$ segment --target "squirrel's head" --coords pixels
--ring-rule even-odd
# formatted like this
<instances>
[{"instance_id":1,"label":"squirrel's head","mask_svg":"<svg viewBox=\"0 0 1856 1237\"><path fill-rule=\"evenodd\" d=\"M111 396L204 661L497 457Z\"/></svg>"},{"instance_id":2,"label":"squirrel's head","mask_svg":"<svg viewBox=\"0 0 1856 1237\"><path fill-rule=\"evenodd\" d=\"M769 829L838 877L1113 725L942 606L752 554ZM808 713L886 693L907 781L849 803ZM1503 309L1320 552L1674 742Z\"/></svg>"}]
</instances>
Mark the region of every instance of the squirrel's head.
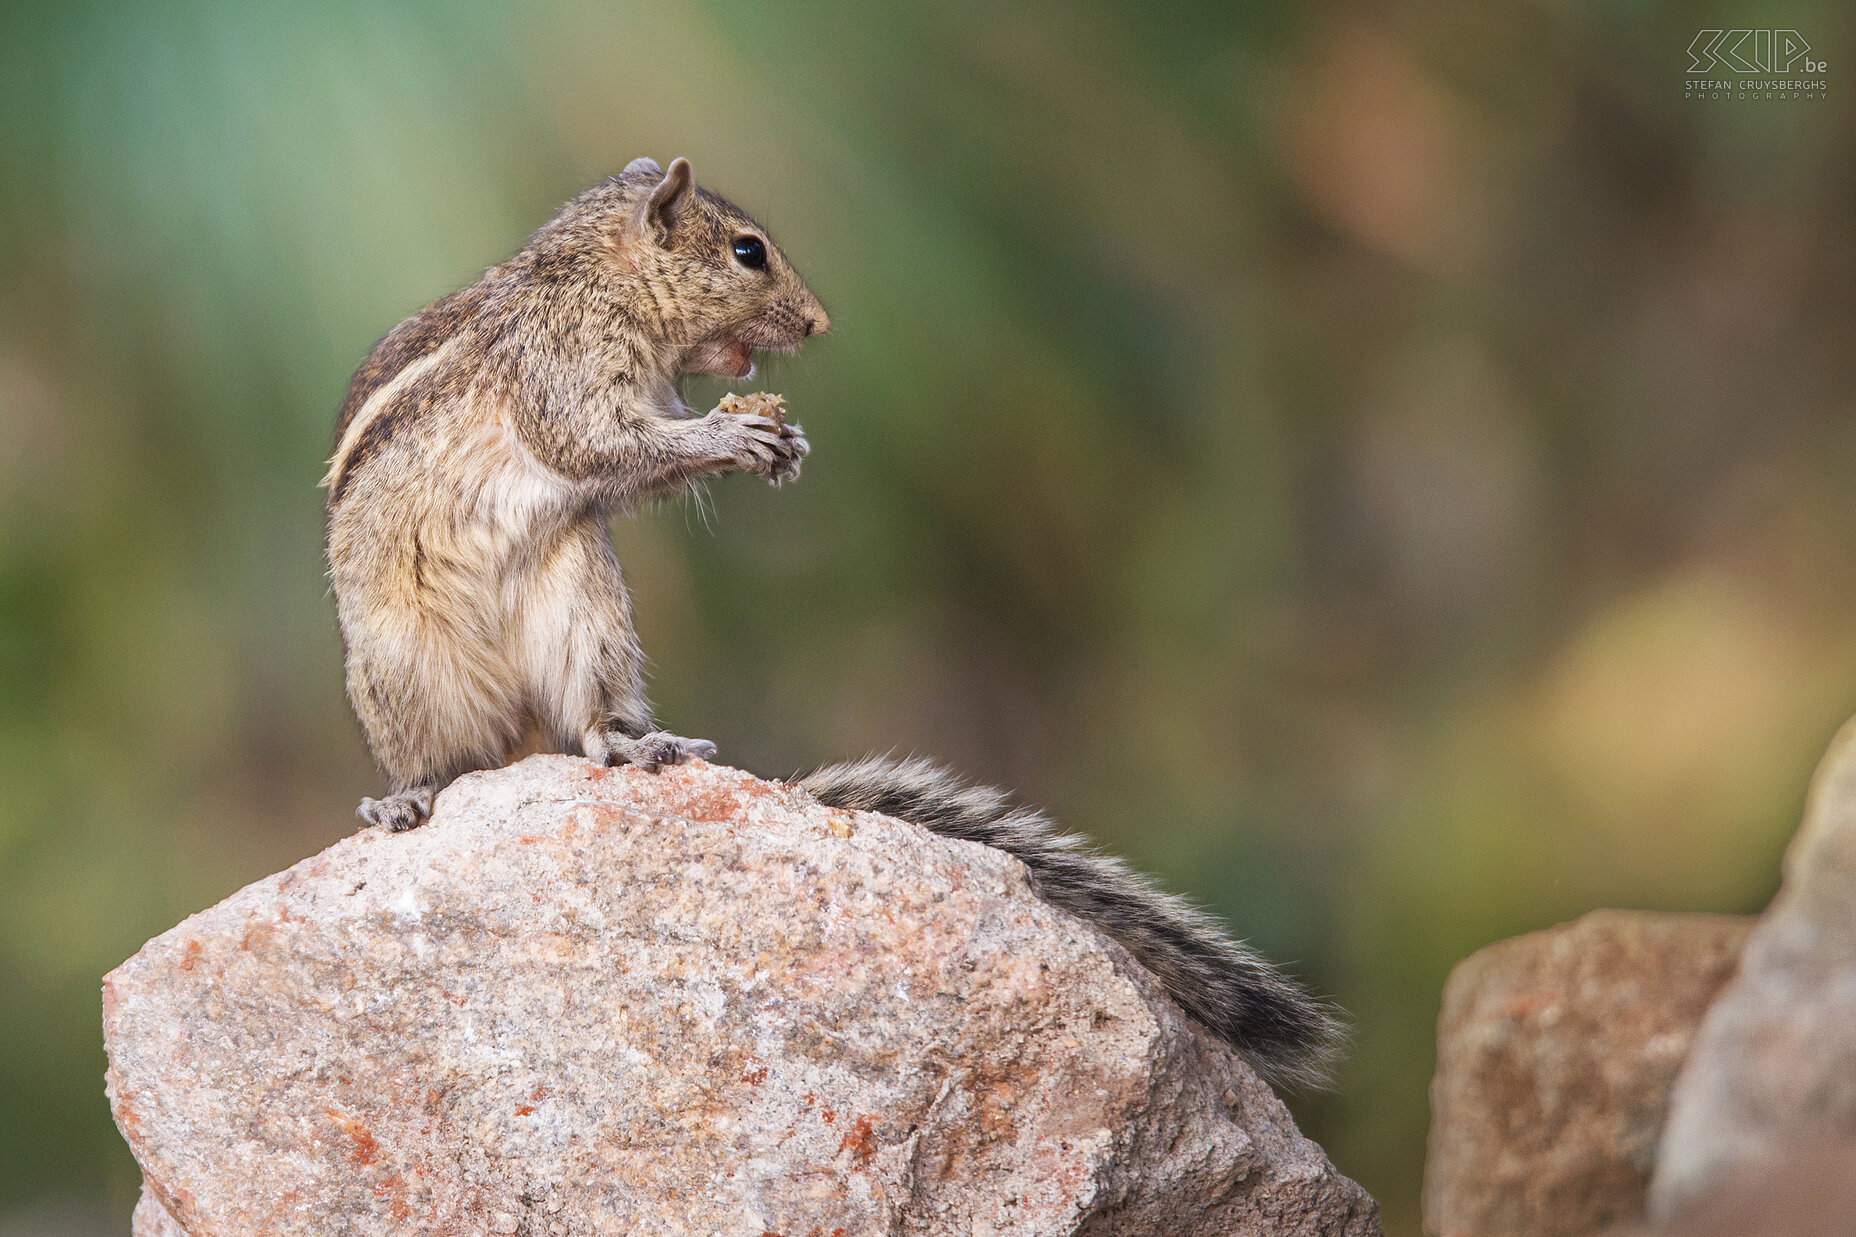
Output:
<instances>
[{"instance_id":1,"label":"squirrel's head","mask_svg":"<svg viewBox=\"0 0 1856 1237\"><path fill-rule=\"evenodd\" d=\"M829 329L828 314L763 228L730 202L694 184L688 160L677 158L666 171L650 159L636 159L621 173L577 198L550 229L575 252L594 255L594 279L612 286L611 304L647 307L650 320L631 323L656 335L658 344L674 353L677 372L747 377L755 351L793 352L805 339Z\"/></svg>"}]
</instances>

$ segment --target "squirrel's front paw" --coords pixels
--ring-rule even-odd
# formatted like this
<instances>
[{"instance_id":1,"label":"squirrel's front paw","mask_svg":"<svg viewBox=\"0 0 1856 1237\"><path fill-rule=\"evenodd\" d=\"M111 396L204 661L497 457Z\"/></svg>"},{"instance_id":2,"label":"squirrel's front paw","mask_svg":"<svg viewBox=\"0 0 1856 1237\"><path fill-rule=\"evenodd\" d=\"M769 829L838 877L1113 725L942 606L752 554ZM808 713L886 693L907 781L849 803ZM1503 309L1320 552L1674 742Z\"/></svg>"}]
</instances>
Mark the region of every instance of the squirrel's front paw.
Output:
<instances>
[{"instance_id":1,"label":"squirrel's front paw","mask_svg":"<svg viewBox=\"0 0 1856 1237\"><path fill-rule=\"evenodd\" d=\"M768 475L769 483L777 487L784 481L796 479L800 475L801 460L809 454L810 448L801 427L795 424L782 424L784 453Z\"/></svg>"},{"instance_id":2,"label":"squirrel's front paw","mask_svg":"<svg viewBox=\"0 0 1856 1237\"><path fill-rule=\"evenodd\" d=\"M708 414L729 437L733 448L732 461L738 469L758 473L774 485L799 476L800 462L811 450L801 427L763 416L720 413Z\"/></svg>"}]
</instances>

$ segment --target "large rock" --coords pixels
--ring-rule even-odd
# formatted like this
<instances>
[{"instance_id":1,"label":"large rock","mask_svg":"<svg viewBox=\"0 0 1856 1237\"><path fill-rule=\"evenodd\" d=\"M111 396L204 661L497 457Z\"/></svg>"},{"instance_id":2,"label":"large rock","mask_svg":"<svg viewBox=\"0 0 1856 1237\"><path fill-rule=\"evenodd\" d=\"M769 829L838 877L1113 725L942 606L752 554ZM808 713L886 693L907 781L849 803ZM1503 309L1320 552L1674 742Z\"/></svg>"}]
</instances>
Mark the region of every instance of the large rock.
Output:
<instances>
[{"instance_id":1,"label":"large rock","mask_svg":"<svg viewBox=\"0 0 1856 1237\"><path fill-rule=\"evenodd\" d=\"M1736 917L1597 910L1570 924L1489 945L1457 966L1447 982L1439 1024L1437 1070L1431 1089L1432 1121L1424 1184L1424 1227L1435 1237L1577 1237L1641 1214L1670 1088L1705 1009L1732 974L1753 920Z\"/></svg>"},{"instance_id":2,"label":"large rock","mask_svg":"<svg viewBox=\"0 0 1856 1237\"><path fill-rule=\"evenodd\" d=\"M1786 1148L1782 1156L1747 1165L1708 1185L1674 1220L1614 1230L1603 1237L1847 1237L1856 1230L1856 1141L1831 1144L1815 1142Z\"/></svg>"},{"instance_id":3,"label":"large rock","mask_svg":"<svg viewBox=\"0 0 1856 1237\"><path fill-rule=\"evenodd\" d=\"M785 1234L1377 1234L1376 1205L1304 1139L1268 1087L1164 998L1153 980L1097 931L1035 899L1016 860L884 817L828 811L797 790L701 764L652 775L538 756L508 770L465 777L440 796L433 821L408 835L366 831L239 893L151 942L104 982L113 1110L155 1196L137 1218L145 1235L173 1223L191 1237L267 1234Z\"/></svg>"},{"instance_id":4,"label":"large rock","mask_svg":"<svg viewBox=\"0 0 1856 1237\"><path fill-rule=\"evenodd\" d=\"M1782 888L1749 939L1740 974L1709 1011L1674 1090L1651 1193L1651 1213L1664 1220L1677 1216L1716 1182L1788 1157L1795 1146L1856 1140L1856 721L1840 730L1814 776L1801 829L1787 851Z\"/></svg>"}]
</instances>

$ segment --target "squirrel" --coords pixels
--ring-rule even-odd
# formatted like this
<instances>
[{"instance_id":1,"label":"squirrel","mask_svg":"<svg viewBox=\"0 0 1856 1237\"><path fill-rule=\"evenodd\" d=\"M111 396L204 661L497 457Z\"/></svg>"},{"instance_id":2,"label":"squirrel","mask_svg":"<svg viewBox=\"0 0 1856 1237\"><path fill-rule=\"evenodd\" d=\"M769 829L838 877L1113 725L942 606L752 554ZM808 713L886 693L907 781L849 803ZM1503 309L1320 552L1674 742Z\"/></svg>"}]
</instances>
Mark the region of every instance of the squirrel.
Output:
<instances>
[{"instance_id":1,"label":"squirrel","mask_svg":"<svg viewBox=\"0 0 1856 1237\"><path fill-rule=\"evenodd\" d=\"M756 351L789 352L830 327L826 311L764 229L731 202L696 186L685 158L665 168L644 158L572 200L510 259L404 322L381 340L353 376L341 406L328 473L327 559L344 643L348 696L391 793L360 801L359 816L392 832L414 828L429 816L436 792L464 772L507 764L533 731L600 764L630 762L647 770L715 755L715 744L657 730L645 696L629 598L605 523L610 513L731 471L753 472L775 484L797 477L809 446L800 426L785 423L772 399L696 415L679 398L681 375L751 376ZM825 806L880 812L1006 851L1025 863L1040 897L1099 926L1155 975L1182 1008L1274 1082L1317 1083L1339 1034L1333 1013L1202 913L1034 813L925 761L877 759L825 767L796 782Z\"/></svg>"},{"instance_id":2,"label":"squirrel","mask_svg":"<svg viewBox=\"0 0 1856 1237\"><path fill-rule=\"evenodd\" d=\"M754 351L790 351L829 328L829 317L787 259L745 211L694 184L689 162L639 160L571 201L510 259L394 328L353 375L338 416L335 451L328 467L327 561L344 643L348 696L391 793L361 800L360 817L398 832L426 819L436 792L463 772L505 764L534 731L599 763L631 762L648 769L715 754L714 744L657 730L646 697L630 602L605 522L610 511L681 491L702 479L734 471L755 472L775 484L796 477L809 446L801 428L780 418L715 411L695 417L678 396L682 374L751 375Z\"/></svg>"}]
</instances>

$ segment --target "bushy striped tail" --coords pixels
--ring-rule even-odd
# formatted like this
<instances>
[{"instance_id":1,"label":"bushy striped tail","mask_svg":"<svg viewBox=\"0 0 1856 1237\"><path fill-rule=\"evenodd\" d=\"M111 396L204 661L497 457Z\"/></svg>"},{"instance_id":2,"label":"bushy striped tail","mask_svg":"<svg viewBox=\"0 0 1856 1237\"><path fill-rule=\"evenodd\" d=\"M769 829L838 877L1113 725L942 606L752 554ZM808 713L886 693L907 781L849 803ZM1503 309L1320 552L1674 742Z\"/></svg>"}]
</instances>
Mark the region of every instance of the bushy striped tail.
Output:
<instances>
[{"instance_id":1,"label":"bushy striped tail","mask_svg":"<svg viewBox=\"0 0 1856 1237\"><path fill-rule=\"evenodd\" d=\"M910 821L944 835L997 847L1025 863L1037 896L1099 927L1153 973L1183 1010L1242 1055L1259 1074L1274 1084L1322 1086L1343 1034L1335 1012L1242 943L1232 939L1217 921L1117 858L1092 849L1082 837L1064 833L1040 811L1012 806L1001 791L974 785L928 760L875 757L821 768L798 783L826 806L876 812Z\"/></svg>"}]
</instances>

